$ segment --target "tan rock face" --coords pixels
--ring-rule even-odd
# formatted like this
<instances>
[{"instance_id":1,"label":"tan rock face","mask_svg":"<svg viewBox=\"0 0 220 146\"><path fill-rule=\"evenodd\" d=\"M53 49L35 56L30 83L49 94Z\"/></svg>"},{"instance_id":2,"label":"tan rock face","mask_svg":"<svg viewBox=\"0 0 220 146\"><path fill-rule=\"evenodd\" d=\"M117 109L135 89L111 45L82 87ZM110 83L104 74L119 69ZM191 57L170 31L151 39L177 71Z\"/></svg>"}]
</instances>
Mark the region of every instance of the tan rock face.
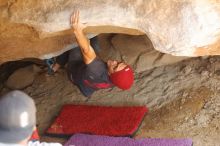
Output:
<instances>
[{"instance_id":1,"label":"tan rock face","mask_svg":"<svg viewBox=\"0 0 220 146\"><path fill-rule=\"evenodd\" d=\"M220 0L186 0L182 1L170 0L134 0L107 0L82 0L61 0L57 1L51 0L43 0L39 1L33 0L0 0L0 63L11 60L15 60L23 58L47 58L58 55L62 52L71 48L75 42L70 30L70 24L69 19L73 10L79 9L81 14L81 21L87 25L86 32L91 33L121 33L138 35L139 34L146 34L149 38L155 49L161 52L178 56L192 56L215 55L220 54L219 46L220 32Z\"/></svg>"},{"instance_id":2,"label":"tan rock face","mask_svg":"<svg viewBox=\"0 0 220 146\"><path fill-rule=\"evenodd\" d=\"M187 57L173 56L173 55L162 53L154 49L152 44L148 37L145 35L136 36L117 34L115 35L101 35L97 38L99 38L100 45L102 49L100 52L100 56L104 59L102 60L114 59L119 61L123 61L130 65L136 71L134 72L140 73L147 70L151 69L155 67L171 64L184 60L189 58Z\"/></svg>"}]
</instances>

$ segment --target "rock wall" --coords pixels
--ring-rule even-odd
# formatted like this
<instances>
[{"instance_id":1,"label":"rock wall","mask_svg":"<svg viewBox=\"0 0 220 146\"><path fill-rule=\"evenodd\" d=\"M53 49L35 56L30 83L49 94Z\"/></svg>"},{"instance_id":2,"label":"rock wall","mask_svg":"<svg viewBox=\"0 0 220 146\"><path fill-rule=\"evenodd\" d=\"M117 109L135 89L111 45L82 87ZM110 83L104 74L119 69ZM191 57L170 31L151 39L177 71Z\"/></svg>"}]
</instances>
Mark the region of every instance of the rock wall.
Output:
<instances>
[{"instance_id":1,"label":"rock wall","mask_svg":"<svg viewBox=\"0 0 220 146\"><path fill-rule=\"evenodd\" d=\"M155 49L161 52L177 56L193 56L216 55L220 53L218 40L220 39L220 0L185 0L181 1L171 0L134 0L107 0L55 0L43 0L39 1L33 0L0 0L0 63L12 60L16 60L24 58L48 58L59 54L71 48L74 44L74 37L71 32L69 19L73 10L79 9L81 14L81 20L88 26L85 31L88 33L98 34L99 33L121 33L137 35L142 34L147 34Z\"/></svg>"},{"instance_id":2,"label":"rock wall","mask_svg":"<svg viewBox=\"0 0 220 146\"><path fill-rule=\"evenodd\" d=\"M175 56L168 54L162 53L154 49L153 45L149 39L146 35L142 35L136 36L120 34L114 34L106 35L108 34L104 34L97 37L100 43L100 45L102 49L100 52L100 57L104 60L113 59L126 62L127 63L136 71L134 72L140 73L151 69L155 67L171 64L182 61L183 60L187 59L190 57Z\"/></svg>"}]
</instances>

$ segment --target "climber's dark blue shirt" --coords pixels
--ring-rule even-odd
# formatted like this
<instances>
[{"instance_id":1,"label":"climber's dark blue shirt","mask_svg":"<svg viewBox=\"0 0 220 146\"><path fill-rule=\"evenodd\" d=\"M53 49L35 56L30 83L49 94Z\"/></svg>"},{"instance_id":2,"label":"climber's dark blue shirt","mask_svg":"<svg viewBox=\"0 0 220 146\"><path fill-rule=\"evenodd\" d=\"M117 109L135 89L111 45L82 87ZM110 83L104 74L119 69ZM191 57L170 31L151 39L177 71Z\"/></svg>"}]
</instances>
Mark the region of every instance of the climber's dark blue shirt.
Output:
<instances>
[{"instance_id":1,"label":"climber's dark blue shirt","mask_svg":"<svg viewBox=\"0 0 220 146\"><path fill-rule=\"evenodd\" d=\"M105 62L98 58L95 58L91 63L87 64L86 65L83 61L73 62L69 62L69 64L67 65L71 66L69 70L70 79L71 79L74 84L78 86L83 95L87 96L87 97L92 95L93 92L99 89L109 88L113 86L109 78L108 73L107 65Z\"/></svg>"}]
</instances>

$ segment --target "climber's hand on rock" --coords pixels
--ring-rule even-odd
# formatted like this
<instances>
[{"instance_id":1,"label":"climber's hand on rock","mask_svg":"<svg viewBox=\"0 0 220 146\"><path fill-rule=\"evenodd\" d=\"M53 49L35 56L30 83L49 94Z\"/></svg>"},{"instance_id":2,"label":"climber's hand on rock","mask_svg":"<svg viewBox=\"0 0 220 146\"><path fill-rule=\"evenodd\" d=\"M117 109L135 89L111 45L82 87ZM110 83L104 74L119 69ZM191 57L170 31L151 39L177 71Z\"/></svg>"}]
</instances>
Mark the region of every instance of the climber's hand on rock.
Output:
<instances>
[{"instance_id":1,"label":"climber's hand on rock","mask_svg":"<svg viewBox=\"0 0 220 146\"><path fill-rule=\"evenodd\" d=\"M71 23L71 27L73 28L74 33L81 32L82 32L85 27L85 24L82 24L79 19L79 10L76 11L75 10L71 16L71 21L70 19Z\"/></svg>"}]
</instances>

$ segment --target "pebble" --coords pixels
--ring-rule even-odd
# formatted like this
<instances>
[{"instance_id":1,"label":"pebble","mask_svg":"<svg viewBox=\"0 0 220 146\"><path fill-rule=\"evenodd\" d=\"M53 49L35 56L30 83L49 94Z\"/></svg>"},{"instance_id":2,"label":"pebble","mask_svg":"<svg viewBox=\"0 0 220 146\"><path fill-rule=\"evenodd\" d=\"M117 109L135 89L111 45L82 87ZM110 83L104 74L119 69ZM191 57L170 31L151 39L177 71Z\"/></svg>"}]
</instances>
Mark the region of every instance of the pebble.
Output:
<instances>
[{"instance_id":1,"label":"pebble","mask_svg":"<svg viewBox=\"0 0 220 146\"><path fill-rule=\"evenodd\" d=\"M202 71L201 75L204 77L208 77L209 75L209 71Z\"/></svg>"},{"instance_id":2,"label":"pebble","mask_svg":"<svg viewBox=\"0 0 220 146\"><path fill-rule=\"evenodd\" d=\"M183 73L187 75L188 74L192 71L192 70L191 66L187 66L183 69Z\"/></svg>"},{"instance_id":3,"label":"pebble","mask_svg":"<svg viewBox=\"0 0 220 146\"><path fill-rule=\"evenodd\" d=\"M186 97L189 95L188 92L184 92L182 96L185 98Z\"/></svg>"}]
</instances>

